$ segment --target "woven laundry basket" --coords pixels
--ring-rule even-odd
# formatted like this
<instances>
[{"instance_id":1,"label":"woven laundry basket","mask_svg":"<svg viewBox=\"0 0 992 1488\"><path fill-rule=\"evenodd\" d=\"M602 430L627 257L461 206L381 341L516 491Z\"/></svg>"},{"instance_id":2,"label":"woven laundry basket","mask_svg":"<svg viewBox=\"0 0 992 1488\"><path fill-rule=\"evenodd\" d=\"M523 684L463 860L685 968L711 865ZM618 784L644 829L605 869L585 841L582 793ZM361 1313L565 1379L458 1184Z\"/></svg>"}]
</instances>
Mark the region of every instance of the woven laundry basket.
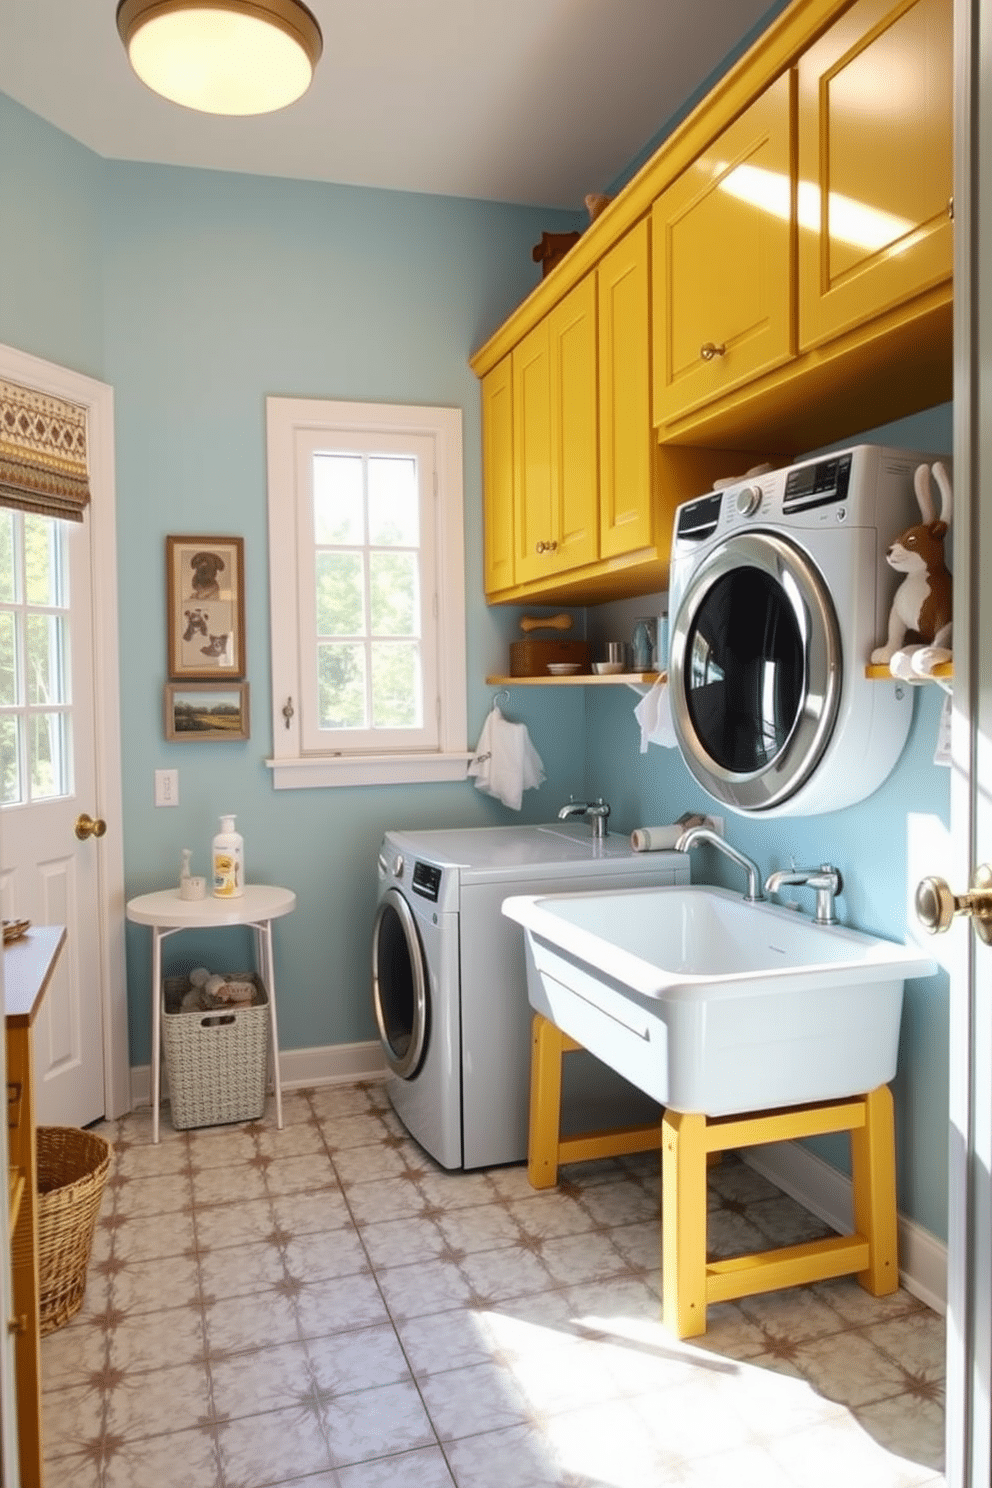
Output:
<instances>
[{"instance_id":1,"label":"woven laundry basket","mask_svg":"<svg viewBox=\"0 0 992 1488\"><path fill-rule=\"evenodd\" d=\"M268 1048L268 998L263 982L256 974L239 972L226 975L255 984L254 1000L252 1006L235 1006L208 1011L179 1011L182 999L190 985L186 977L164 978L162 1033L173 1125L179 1130L258 1119L264 1114Z\"/></svg>"},{"instance_id":2,"label":"woven laundry basket","mask_svg":"<svg viewBox=\"0 0 992 1488\"><path fill-rule=\"evenodd\" d=\"M108 1141L93 1133L73 1127L37 1127L37 1158L40 1333L45 1335L64 1325L78 1312L83 1300L94 1231L112 1153Z\"/></svg>"}]
</instances>

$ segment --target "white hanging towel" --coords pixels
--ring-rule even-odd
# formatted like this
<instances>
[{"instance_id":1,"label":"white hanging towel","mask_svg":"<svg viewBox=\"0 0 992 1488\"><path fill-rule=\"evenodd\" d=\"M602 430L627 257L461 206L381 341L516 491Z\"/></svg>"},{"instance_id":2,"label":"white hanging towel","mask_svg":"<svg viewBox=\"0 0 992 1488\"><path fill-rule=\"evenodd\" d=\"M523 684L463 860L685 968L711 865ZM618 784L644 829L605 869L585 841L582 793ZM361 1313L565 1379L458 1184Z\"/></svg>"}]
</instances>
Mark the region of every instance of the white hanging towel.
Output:
<instances>
[{"instance_id":1,"label":"white hanging towel","mask_svg":"<svg viewBox=\"0 0 992 1488\"><path fill-rule=\"evenodd\" d=\"M540 786L546 780L543 764L532 743L525 725L508 721L495 704L486 719L473 757L468 766L468 774L475 777L476 788L495 797L514 810L521 809L523 790Z\"/></svg>"},{"instance_id":2,"label":"white hanging towel","mask_svg":"<svg viewBox=\"0 0 992 1488\"><path fill-rule=\"evenodd\" d=\"M642 699L634 711L641 732L640 753L646 753L650 742L669 749L678 747L671 715L671 707L667 683L660 678Z\"/></svg>"}]
</instances>

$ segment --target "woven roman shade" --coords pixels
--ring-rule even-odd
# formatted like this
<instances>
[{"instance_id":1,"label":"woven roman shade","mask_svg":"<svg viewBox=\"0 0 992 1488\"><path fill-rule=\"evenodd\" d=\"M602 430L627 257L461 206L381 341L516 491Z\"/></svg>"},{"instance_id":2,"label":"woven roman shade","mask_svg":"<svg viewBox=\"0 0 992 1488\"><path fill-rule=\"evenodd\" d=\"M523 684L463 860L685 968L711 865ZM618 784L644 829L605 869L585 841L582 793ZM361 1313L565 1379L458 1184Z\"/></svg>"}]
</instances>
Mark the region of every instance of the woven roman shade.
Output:
<instances>
[{"instance_id":1,"label":"woven roman shade","mask_svg":"<svg viewBox=\"0 0 992 1488\"><path fill-rule=\"evenodd\" d=\"M86 409L64 400L0 379L0 505L81 522L90 497L87 455Z\"/></svg>"}]
</instances>

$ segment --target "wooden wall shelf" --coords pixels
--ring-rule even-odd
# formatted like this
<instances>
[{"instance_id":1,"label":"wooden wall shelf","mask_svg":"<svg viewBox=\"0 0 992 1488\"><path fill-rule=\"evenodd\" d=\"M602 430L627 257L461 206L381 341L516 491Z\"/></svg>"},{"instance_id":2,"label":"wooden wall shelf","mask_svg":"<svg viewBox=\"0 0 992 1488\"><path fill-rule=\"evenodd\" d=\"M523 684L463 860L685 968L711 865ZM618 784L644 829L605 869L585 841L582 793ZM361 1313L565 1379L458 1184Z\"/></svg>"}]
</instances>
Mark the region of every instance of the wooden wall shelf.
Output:
<instances>
[{"instance_id":1,"label":"wooden wall shelf","mask_svg":"<svg viewBox=\"0 0 992 1488\"><path fill-rule=\"evenodd\" d=\"M901 679L893 677L887 664L868 664L865 669L866 678L877 680L897 681ZM932 675L932 680L940 682L954 679L953 662L946 662L937 665ZM922 676L918 681L923 682L931 679Z\"/></svg>"},{"instance_id":2,"label":"wooden wall shelf","mask_svg":"<svg viewBox=\"0 0 992 1488\"><path fill-rule=\"evenodd\" d=\"M485 678L487 685L501 687L530 686L604 686L614 685L637 686L652 686L660 677L664 678L666 674L648 671L603 675L580 673L564 676L541 675L529 676L490 675Z\"/></svg>"}]
</instances>

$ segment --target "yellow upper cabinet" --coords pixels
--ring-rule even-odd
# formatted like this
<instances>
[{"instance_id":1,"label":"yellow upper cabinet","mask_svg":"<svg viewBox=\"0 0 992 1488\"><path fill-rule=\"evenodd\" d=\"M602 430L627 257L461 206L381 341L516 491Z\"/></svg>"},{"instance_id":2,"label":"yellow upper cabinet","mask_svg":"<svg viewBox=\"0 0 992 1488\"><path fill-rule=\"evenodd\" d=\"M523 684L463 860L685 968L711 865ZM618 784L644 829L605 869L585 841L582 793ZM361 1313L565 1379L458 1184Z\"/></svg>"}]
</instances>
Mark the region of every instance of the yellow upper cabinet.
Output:
<instances>
[{"instance_id":1,"label":"yellow upper cabinet","mask_svg":"<svg viewBox=\"0 0 992 1488\"><path fill-rule=\"evenodd\" d=\"M510 588L514 581L513 501L514 483L513 454L513 405L512 358L507 356L482 379L483 466L485 483L484 520L484 586L487 594Z\"/></svg>"},{"instance_id":2,"label":"yellow upper cabinet","mask_svg":"<svg viewBox=\"0 0 992 1488\"><path fill-rule=\"evenodd\" d=\"M598 267L599 427L599 546L602 558L625 554L650 546L654 542L656 441L651 422L649 221L646 217L607 252Z\"/></svg>"},{"instance_id":3,"label":"yellow upper cabinet","mask_svg":"<svg viewBox=\"0 0 992 1488\"><path fill-rule=\"evenodd\" d=\"M596 276L588 274L513 350L514 582L520 584L594 561L598 554L597 467Z\"/></svg>"},{"instance_id":4,"label":"yellow upper cabinet","mask_svg":"<svg viewBox=\"0 0 992 1488\"><path fill-rule=\"evenodd\" d=\"M803 351L866 321L948 279L952 272L953 106L952 0L859 0L799 60L799 343Z\"/></svg>"},{"instance_id":5,"label":"yellow upper cabinet","mask_svg":"<svg viewBox=\"0 0 992 1488\"><path fill-rule=\"evenodd\" d=\"M789 70L762 93L660 196L653 206L654 421L666 425L792 358L795 350L793 278L794 208L794 73Z\"/></svg>"}]
</instances>

